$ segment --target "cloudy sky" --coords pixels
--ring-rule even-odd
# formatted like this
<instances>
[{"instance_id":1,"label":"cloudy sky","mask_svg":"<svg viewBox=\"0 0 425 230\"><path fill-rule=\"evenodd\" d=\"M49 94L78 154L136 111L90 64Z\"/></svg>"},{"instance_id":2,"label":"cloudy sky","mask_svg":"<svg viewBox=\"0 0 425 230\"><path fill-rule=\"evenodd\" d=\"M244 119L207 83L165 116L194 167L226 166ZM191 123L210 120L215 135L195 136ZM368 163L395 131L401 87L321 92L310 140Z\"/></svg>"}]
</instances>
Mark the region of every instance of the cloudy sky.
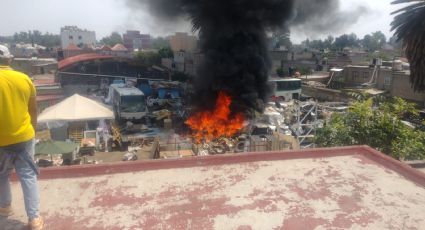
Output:
<instances>
[{"instance_id":1,"label":"cloudy sky","mask_svg":"<svg viewBox=\"0 0 425 230\"><path fill-rule=\"evenodd\" d=\"M185 30L190 31L190 27L184 24L177 25L169 23L159 22L154 18L150 16L148 12L128 8L125 0L1 0L0 27L0 35L11 35L18 31L25 31L37 29L44 32L59 33L62 26L67 25L76 25L82 28L96 31L98 40L114 31L123 32L128 29L135 29L154 35L167 35L177 31ZM366 34L379 30L383 31L387 36L391 36L390 25L393 17L389 14L399 7L390 5L391 0L341 0L341 10L348 11L360 5L368 8L367 13L362 16L356 23L349 27L343 28L334 28L332 36L337 36L341 34L354 32L362 37ZM317 38L325 35L304 33L303 31L293 31L292 35L292 39L298 42L305 39L307 36L311 38Z\"/></svg>"}]
</instances>

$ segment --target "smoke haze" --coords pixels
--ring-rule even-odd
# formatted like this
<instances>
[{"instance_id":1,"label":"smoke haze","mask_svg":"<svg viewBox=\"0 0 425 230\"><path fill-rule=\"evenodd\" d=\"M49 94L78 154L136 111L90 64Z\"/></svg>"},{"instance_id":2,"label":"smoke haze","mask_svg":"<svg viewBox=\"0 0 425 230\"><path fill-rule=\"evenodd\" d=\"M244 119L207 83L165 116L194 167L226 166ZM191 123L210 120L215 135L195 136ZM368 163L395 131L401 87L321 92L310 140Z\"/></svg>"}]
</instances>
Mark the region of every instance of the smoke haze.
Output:
<instances>
[{"instance_id":1,"label":"smoke haze","mask_svg":"<svg viewBox=\"0 0 425 230\"><path fill-rule=\"evenodd\" d=\"M195 105L202 110L214 105L218 93L223 90L230 94L234 100L233 110L240 111L250 114L254 111L262 111L269 95L270 91L267 83L271 64L268 55L266 33L272 30L294 26L299 28L303 27L312 31L322 31L330 25L334 26L343 25L355 19L346 16L339 12L339 0L334 0L128 0L128 5L133 9L141 9L149 12L158 18L158 24L179 20L188 20L192 23L194 31L199 31L200 47L205 57L203 62L198 72L199 77L195 81L196 98Z\"/></svg>"},{"instance_id":2,"label":"smoke haze","mask_svg":"<svg viewBox=\"0 0 425 230\"><path fill-rule=\"evenodd\" d=\"M286 26L293 31L315 37L322 35L328 35L330 32L335 33L342 31L346 28L356 23L362 17L372 12L372 10L365 6L359 5L353 7L348 10L341 10L341 4L340 0L289 0L293 6L292 13L292 17L286 25L281 25L282 27ZM158 27L185 28L184 24L189 24L188 16L182 4L182 0L127 0L128 7L136 12L150 12L151 16L154 16Z\"/></svg>"},{"instance_id":3,"label":"smoke haze","mask_svg":"<svg viewBox=\"0 0 425 230\"><path fill-rule=\"evenodd\" d=\"M295 0L294 17L290 24L291 30L298 33L302 33L310 37L314 37L320 35L327 35L330 33L335 33L341 31L354 24L363 16L371 12L370 8L363 6L356 6L349 10L341 10L341 5L339 0Z\"/></svg>"}]
</instances>

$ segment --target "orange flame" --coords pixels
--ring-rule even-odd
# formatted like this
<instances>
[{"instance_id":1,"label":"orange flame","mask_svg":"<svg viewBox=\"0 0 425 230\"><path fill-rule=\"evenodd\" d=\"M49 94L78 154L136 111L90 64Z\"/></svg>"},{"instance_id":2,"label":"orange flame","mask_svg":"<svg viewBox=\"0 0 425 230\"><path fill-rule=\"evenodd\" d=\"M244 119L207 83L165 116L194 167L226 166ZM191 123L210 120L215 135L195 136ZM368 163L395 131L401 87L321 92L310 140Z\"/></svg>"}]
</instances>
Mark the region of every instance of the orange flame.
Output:
<instances>
[{"instance_id":1,"label":"orange flame","mask_svg":"<svg viewBox=\"0 0 425 230\"><path fill-rule=\"evenodd\" d=\"M231 97L224 92L220 92L216 104L214 111L206 111L197 113L190 117L185 123L192 129L193 135L196 141L200 142L204 140L208 142L221 137L232 137L239 131L243 128L244 121L244 117L242 113L238 113L233 116L231 116L230 106L232 102Z\"/></svg>"}]
</instances>

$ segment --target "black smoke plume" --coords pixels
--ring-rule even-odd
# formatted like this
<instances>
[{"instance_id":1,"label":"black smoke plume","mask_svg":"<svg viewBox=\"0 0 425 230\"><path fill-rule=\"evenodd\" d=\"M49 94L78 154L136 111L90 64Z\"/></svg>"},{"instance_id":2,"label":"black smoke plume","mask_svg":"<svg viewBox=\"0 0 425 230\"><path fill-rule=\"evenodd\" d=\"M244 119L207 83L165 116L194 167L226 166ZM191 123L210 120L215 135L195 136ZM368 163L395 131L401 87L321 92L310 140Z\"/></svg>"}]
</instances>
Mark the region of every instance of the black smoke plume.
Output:
<instances>
[{"instance_id":1,"label":"black smoke plume","mask_svg":"<svg viewBox=\"0 0 425 230\"><path fill-rule=\"evenodd\" d=\"M271 63L268 56L267 41L266 34L267 30L282 26L284 22L290 19L292 15L292 1L259 0L182 0L182 5L192 21L194 29L199 31L200 47L204 55L204 61L199 70L198 77L195 82L196 96L196 103L198 107L213 106L218 92L222 90L229 92L234 101L233 105L236 110L247 112L255 111L261 111L270 91L267 84Z\"/></svg>"},{"instance_id":2,"label":"black smoke plume","mask_svg":"<svg viewBox=\"0 0 425 230\"><path fill-rule=\"evenodd\" d=\"M193 102L198 108L203 109L213 106L218 92L223 90L229 93L234 101L233 108L243 112L262 111L270 90L267 83L271 64L268 54L266 33L277 28L288 27L291 22L297 25L306 23L311 16L317 18L324 13L328 13L327 18L331 15L332 8L339 0L228 0L128 0L132 8L146 7L151 13L162 19L176 19L180 17L187 17L192 23L193 29L199 32L201 50L204 55L204 60L198 72L198 77L195 82L196 95Z\"/></svg>"},{"instance_id":3,"label":"black smoke plume","mask_svg":"<svg viewBox=\"0 0 425 230\"><path fill-rule=\"evenodd\" d=\"M361 5L351 7L349 10L341 10L340 0L296 0L294 7L294 18L290 21L291 29L301 32L304 34L315 36L316 35L326 35L331 32L335 33L345 29L358 21L359 18L371 12L371 11L368 7Z\"/></svg>"}]
</instances>

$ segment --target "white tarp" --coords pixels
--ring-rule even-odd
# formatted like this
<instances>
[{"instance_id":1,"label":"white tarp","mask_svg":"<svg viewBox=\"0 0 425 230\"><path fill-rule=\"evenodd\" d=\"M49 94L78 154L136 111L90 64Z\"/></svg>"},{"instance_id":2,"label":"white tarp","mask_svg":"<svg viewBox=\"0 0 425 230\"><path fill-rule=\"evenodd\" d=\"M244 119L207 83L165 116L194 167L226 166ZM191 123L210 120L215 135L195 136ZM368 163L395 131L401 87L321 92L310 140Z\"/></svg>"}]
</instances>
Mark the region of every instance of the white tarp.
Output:
<instances>
[{"instance_id":1,"label":"white tarp","mask_svg":"<svg viewBox=\"0 0 425 230\"><path fill-rule=\"evenodd\" d=\"M66 121L86 121L106 119L114 119L114 114L112 110L101 104L95 101L76 94L68 98L58 104L48 108L43 111L38 117L38 122Z\"/></svg>"}]
</instances>

